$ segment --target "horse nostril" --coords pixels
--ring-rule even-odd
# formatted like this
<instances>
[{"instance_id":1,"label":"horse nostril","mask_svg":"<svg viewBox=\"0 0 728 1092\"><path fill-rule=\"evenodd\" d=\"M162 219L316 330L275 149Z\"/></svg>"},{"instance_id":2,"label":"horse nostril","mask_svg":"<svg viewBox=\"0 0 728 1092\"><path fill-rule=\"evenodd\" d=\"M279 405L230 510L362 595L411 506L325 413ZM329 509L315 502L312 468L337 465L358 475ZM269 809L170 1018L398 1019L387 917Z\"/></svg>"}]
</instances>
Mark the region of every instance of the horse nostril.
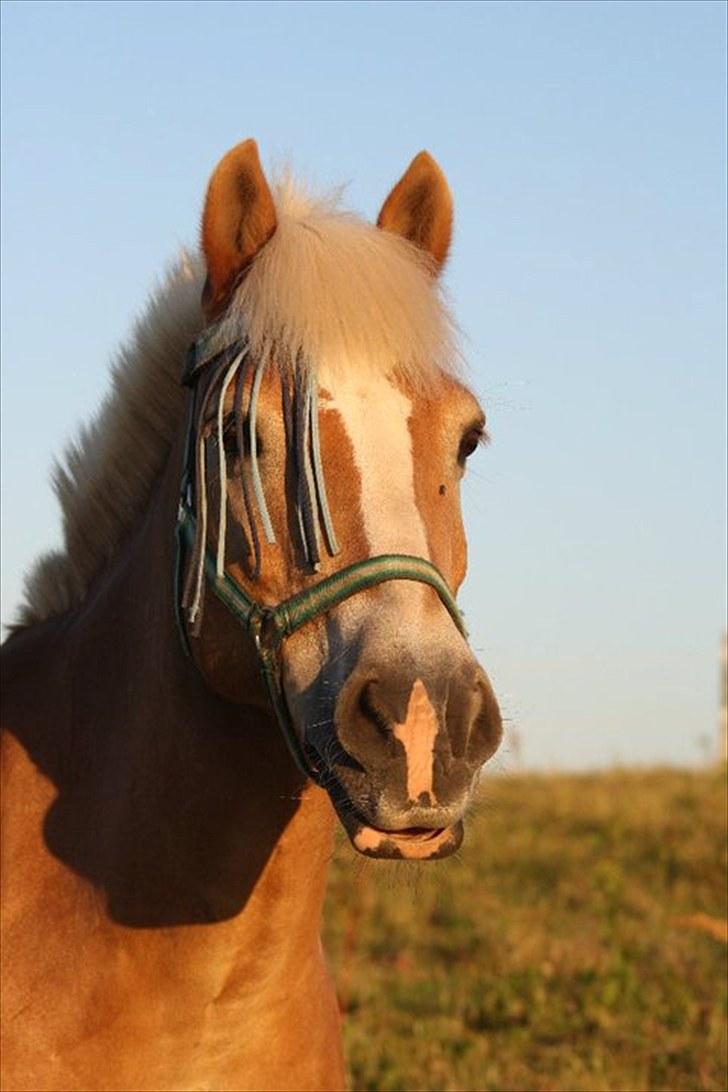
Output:
<instances>
[{"instance_id":1,"label":"horse nostril","mask_svg":"<svg viewBox=\"0 0 728 1092\"><path fill-rule=\"evenodd\" d=\"M502 720L498 704L487 678L483 676L479 681L477 687L479 701L471 721L467 749L468 758L481 764L489 760L498 749L503 735Z\"/></svg>"},{"instance_id":2,"label":"horse nostril","mask_svg":"<svg viewBox=\"0 0 728 1092\"><path fill-rule=\"evenodd\" d=\"M341 745L350 756L369 770L380 767L391 761L395 748L393 733L394 719L376 676L364 672L364 678L351 678L337 704L335 720L337 736Z\"/></svg>"},{"instance_id":3,"label":"horse nostril","mask_svg":"<svg viewBox=\"0 0 728 1092\"><path fill-rule=\"evenodd\" d=\"M453 758L466 760L470 764L480 765L489 759L497 748L501 737L501 721L499 709L487 678L480 670L474 671L470 669L455 682L451 683L448 694L445 719L449 745Z\"/></svg>"},{"instance_id":4,"label":"horse nostril","mask_svg":"<svg viewBox=\"0 0 728 1092\"><path fill-rule=\"evenodd\" d=\"M372 680L364 685L359 693L358 706L359 710L364 717L377 728L382 735L389 735L391 731L391 719L382 704L376 700L376 680Z\"/></svg>"}]
</instances>

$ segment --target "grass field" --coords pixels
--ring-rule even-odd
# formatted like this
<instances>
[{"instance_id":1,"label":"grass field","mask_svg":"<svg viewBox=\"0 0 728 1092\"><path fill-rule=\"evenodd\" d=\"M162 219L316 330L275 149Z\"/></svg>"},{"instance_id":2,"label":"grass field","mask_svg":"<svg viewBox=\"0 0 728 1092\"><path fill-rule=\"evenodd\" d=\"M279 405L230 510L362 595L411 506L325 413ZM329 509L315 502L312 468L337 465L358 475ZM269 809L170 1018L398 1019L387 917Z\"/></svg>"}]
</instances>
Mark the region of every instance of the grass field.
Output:
<instances>
[{"instance_id":1,"label":"grass field","mask_svg":"<svg viewBox=\"0 0 728 1092\"><path fill-rule=\"evenodd\" d=\"M337 850L327 904L325 938L342 1005L351 1089L360 1090L635 1090L727 1090L726 1023L728 1004L726 945L719 937L727 914L726 772L616 771L595 775L526 775L487 779L467 827L465 844L455 859L423 866L364 861L342 842Z\"/></svg>"}]
</instances>

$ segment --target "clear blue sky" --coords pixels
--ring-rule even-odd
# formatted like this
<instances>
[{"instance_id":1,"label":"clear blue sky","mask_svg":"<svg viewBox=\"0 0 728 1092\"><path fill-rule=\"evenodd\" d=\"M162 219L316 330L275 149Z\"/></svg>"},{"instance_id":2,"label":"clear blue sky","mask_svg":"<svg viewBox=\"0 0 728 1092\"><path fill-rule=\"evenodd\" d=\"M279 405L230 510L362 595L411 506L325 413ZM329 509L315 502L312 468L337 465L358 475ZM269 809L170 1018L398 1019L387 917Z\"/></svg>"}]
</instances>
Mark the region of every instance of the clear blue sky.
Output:
<instances>
[{"instance_id":1,"label":"clear blue sky","mask_svg":"<svg viewBox=\"0 0 728 1092\"><path fill-rule=\"evenodd\" d=\"M456 239L446 279L464 332L474 385L486 404L494 443L475 462L464 494L472 567L462 597L474 639L530 763L579 766L609 762L696 761L701 736L716 737L719 639L725 623L725 158L726 6L722 3L486 3L38 3L7 0L2 4L3 186L2 612L12 616L26 563L60 537L57 509L47 483L51 458L95 406L106 386L106 363L166 261L181 243L195 241L205 179L222 153L245 136L257 137L266 164L289 157L303 175L325 186L350 179L349 205L371 217L413 154L426 147L441 161L456 197Z\"/></svg>"}]
</instances>

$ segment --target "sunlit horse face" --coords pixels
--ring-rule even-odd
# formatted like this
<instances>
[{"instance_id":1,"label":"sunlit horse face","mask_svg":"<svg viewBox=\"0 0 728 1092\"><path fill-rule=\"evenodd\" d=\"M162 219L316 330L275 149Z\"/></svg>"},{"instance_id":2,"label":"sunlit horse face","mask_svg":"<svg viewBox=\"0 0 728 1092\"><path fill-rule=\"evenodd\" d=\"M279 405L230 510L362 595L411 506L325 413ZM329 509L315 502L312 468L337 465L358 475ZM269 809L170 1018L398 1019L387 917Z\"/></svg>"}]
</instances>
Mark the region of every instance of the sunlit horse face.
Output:
<instances>
[{"instance_id":1,"label":"sunlit horse face","mask_svg":"<svg viewBox=\"0 0 728 1092\"><path fill-rule=\"evenodd\" d=\"M436 593L424 584L395 579L351 597L288 638L281 651L284 692L297 732L316 762L339 816L357 850L370 856L426 859L445 856L460 845L463 817L480 767L497 749L501 733L500 714L488 680ZM282 388L291 378L285 362L273 354L261 385L257 427L259 471L277 543L262 543L259 575L253 581L244 553L245 505L240 482L251 453L231 445L228 462L228 571L259 601L273 604L358 560L386 554L406 554L431 560L455 592L466 574L466 545L460 510L460 484L468 459L485 435L484 413L471 393L446 371L389 368L367 355L367 344L323 340L314 366L318 383L320 443L329 504L341 550L333 558L324 553L319 573L307 565L296 523L291 453L284 420ZM203 244L208 270L206 309L211 321L225 316L233 285L245 279L274 237L281 214L271 198L253 142L246 142L225 157L211 181L203 223ZM451 209L449 190L437 165L425 154L418 156L381 210L378 229L413 241L428 254L416 276L434 278L445 257L450 239ZM251 677L244 640L219 607L208 612L195 652L211 684L228 697L250 701Z\"/></svg>"}]
</instances>

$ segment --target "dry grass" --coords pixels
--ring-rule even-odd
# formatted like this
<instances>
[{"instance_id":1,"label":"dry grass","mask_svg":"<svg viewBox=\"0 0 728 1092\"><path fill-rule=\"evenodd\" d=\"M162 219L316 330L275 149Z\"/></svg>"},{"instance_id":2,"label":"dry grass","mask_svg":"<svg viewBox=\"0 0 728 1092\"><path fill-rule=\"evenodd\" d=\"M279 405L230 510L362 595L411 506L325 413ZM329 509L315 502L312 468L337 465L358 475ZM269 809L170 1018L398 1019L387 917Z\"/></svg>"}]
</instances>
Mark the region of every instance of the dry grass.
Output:
<instances>
[{"instance_id":1,"label":"dry grass","mask_svg":"<svg viewBox=\"0 0 728 1092\"><path fill-rule=\"evenodd\" d=\"M595 775L536 775L488 779L457 859L420 867L360 861L345 843L338 848L327 907L327 947L339 987L351 1086L355 1090L649 1090L725 1090L728 1086L726 1059L726 948L721 938L727 917L726 773L667 771L617 771Z\"/></svg>"}]
</instances>

